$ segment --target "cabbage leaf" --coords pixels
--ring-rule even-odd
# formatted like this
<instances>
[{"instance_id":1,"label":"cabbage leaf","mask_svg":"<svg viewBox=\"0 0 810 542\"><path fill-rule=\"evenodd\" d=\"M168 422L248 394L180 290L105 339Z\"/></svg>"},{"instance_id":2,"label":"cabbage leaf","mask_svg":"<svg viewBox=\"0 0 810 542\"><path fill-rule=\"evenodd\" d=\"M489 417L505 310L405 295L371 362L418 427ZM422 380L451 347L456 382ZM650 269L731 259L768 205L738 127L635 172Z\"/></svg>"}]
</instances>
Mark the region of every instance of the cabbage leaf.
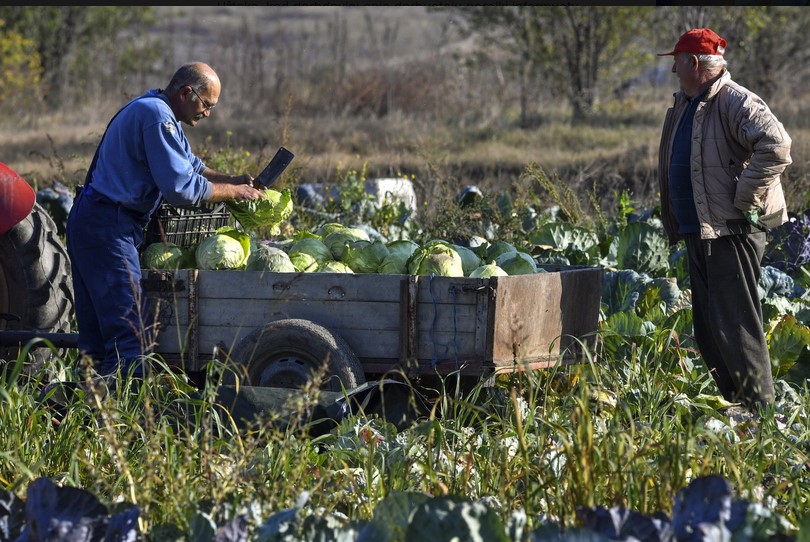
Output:
<instances>
[{"instance_id":1,"label":"cabbage leaf","mask_svg":"<svg viewBox=\"0 0 810 542\"><path fill-rule=\"evenodd\" d=\"M148 269L175 269L182 266L184 254L182 248L173 243L155 242L147 246L141 255L142 266Z\"/></svg>"},{"instance_id":2,"label":"cabbage leaf","mask_svg":"<svg viewBox=\"0 0 810 542\"><path fill-rule=\"evenodd\" d=\"M262 228L267 228L272 235L277 235L281 232L280 225L292 215L293 207L290 189L279 191L271 189L262 190L265 197L252 200L229 200L225 202L227 208L245 231L252 231Z\"/></svg>"}]
</instances>

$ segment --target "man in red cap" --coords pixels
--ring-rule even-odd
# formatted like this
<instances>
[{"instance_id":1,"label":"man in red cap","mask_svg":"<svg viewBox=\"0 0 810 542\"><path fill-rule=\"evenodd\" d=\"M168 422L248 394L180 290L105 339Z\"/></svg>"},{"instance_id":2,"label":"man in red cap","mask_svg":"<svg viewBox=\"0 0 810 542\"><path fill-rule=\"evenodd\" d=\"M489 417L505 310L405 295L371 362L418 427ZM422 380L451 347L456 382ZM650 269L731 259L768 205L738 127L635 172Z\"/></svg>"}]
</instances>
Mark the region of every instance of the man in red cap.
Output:
<instances>
[{"instance_id":1,"label":"man in red cap","mask_svg":"<svg viewBox=\"0 0 810 542\"><path fill-rule=\"evenodd\" d=\"M678 76L680 91L674 94L674 104L666 113L659 150L659 182L662 220L671 246L684 240L688 259L695 339L701 354L724 399L739 402L753 412L774 405L774 391L772 371L763 325L762 307L758 289L767 230L783 224L787 219L786 203L780 177L790 162L791 140L783 126L760 97L732 81L725 58L726 41L709 28L695 28L683 34L672 51L658 56L673 55L672 72Z\"/></svg>"}]
</instances>

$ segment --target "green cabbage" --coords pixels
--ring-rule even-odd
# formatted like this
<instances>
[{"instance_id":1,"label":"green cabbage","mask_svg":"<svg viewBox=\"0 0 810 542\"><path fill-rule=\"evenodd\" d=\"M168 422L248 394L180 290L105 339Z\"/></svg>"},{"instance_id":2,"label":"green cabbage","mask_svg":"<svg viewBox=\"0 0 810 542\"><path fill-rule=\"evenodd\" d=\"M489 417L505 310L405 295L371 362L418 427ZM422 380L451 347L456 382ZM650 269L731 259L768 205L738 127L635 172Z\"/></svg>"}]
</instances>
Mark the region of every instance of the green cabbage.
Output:
<instances>
[{"instance_id":1,"label":"green cabbage","mask_svg":"<svg viewBox=\"0 0 810 542\"><path fill-rule=\"evenodd\" d=\"M319 265L315 272L322 273L345 273L354 274L353 270L349 266L342 262L334 260L327 260Z\"/></svg>"},{"instance_id":2,"label":"green cabbage","mask_svg":"<svg viewBox=\"0 0 810 542\"><path fill-rule=\"evenodd\" d=\"M319 264L315 257L308 253L304 252L292 252L288 255L292 264L298 272L313 272L317 270Z\"/></svg>"},{"instance_id":3,"label":"green cabbage","mask_svg":"<svg viewBox=\"0 0 810 542\"><path fill-rule=\"evenodd\" d=\"M182 266L183 258L184 254L182 248L173 243L156 242L147 246L141 255L142 267L149 269L175 269Z\"/></svg>"},{"instance_id":4,"label":"green cabbage","mask_svg":"<svg viewBox=\"0 0 810 542\"><path fill-rule=\"evenodd\" d=\"M314 233L320 237L324 238L331 233L337 230L346 228L346 226L342 224L338 223L326 223L321 225L316 229Z\"/></svg>"},{"instance_id":5,"label":"green cabbage","mask_svg":"<svg viewBox=\"0 0 810 542\"><path fill-rule=\"evenodd\" d=\"M330 250L319 237L303 237L292 244L289 249L289 254L300 253L306 253L310 255L319 263L333 258L332 254Z\"/></svg>"},{"instance_id":6,"label":"green cabbage","mask_svg":"<svg viewBox=\"0 0 810 542\"><path fill-rule=\"evenodd\" d=\"M485 261L492 261L497 259L501 254L512 252L516 252L517 250L515 246L505 241L496 240L486 247L485 256Z\"/></svg>"},{"instance_id":7,"label":"green cabbage","mask_svg":"<svg viewBox=\"0 0 810 542\"><path fill-rule=\"evenodd\" d=\"M379 239L372 242L368 241L358 241L349 243L343 256L342 261L346 263L355 273L376 273L385 258L388 254L388 249L385 243Z\"/></svg>"},{"instance_id":8,"label":"green cabbage","mask_svg":"<svg viewBox=\"0 0 810 542\"><path fill-rule=\"evenodd\" d=\"M253 200L229 200L225 202L227 208L245 231L251 231L261 228L268 228L272 235L278 235L280 231L280 225L291 216L293 209L291 194L289 189L285 189L280 192L272 189L266 189L262 191L265 197Z\"/></svg>"},{"instance_id":9,"label":"green cabbage","mask_svg":"<svg viewBox=\"0 0 810 542\"><path fill-rule=\"evenodd\" d=\"M387 242L388 253L383 260L378 268L378 273L385 274L408 274L407 265L408 260L419 246L416 242L410 240L403 239Z\"/></svg>"},{"instance_id":10,"label":"green cabbage","mask_svg":"<svg viewBox=\"0 0 810 542\"><path fill-rule=\"evenodd\" d=\"M459 255L454 252L450 253L434 252L428 254L421 262L417 270L416 274L423 275L430 275L456 277L460 277L464 276L462 263Z\"/></svg>"},{"instance_id":11,"label":"green cabbage","mask_svg":"<svg viewBox=\"0 0 810 542\"><path fill-rule=\"evenodd\" d=\"M350 243L358 241L370 241L368 234L362 229L356 228L345 227L336 229L327 235L323 239L324 244L328 247L334 260L342 261L347 248Z\"/></svg>"},{"instance_id":12,"label":"green cabbage","mask_svg":"<svg viewBox=\"0 0 810 542\"><path fill-rule=\"evenodd\" d=\"M508 252L503 253L495 259L495 263L509 275L535 274L538 266L530 254L520 251Z\"/></svg>"},{"instance_id":13,"label":"green cabbage","mask_svg":"<svg viewBox=\"0 0 810 542\"><path fill-rule=\"evenodd\" d=\"M246 263L246 270L251 271L292 272L297 272L289 256L284 250L265 243L260 243L253 247Z\"/></svg>"},{"instance_id":14,"label":"green cabbage","mask_svg":"<svg viewBox=\"0 0 810 542\"><path fill-rule=\"evenodd\" d=\"M491 263L482 265L473 270L469 275L469 277L476 278L487 278L497 276L506 276L509 274L506 272L496 264L492 261Z\"/></svg>"},{"instance_id":15,"label":"green cabbage","mask_svg":"<svg viewBox=\"0 0 810 542\"><path fill-rule=\"evenodd\" d=\"M462 245L452 244L451 246L458 252L461 258L464 275L467 276L475 269L482 265L482 259L471 249Z\"/></svg>"},{"instance_id":16,"label":"green cabbage","mask_svg":"<svg viewBox=\"0 0 810 542\"><path fill-rule=\"evenodd\" d=\"M201 269L243 269L250 254L250 239L248 235L228 227L218 229L215 234L202 240L195 251L197 266Z\"/></svg>"},{"instance_id":17,"label":"green cabbage","mask_svg":"<svg viewBox=\"0 0 810 542\"><path fill-rule=\"evenodd\" d=\"M449 242L438 240L433 240L417 248L407 263L408 273L415 275L428 275L462 277L464 276L462 260L460 255Z\"/></svg>"}]
</instances>

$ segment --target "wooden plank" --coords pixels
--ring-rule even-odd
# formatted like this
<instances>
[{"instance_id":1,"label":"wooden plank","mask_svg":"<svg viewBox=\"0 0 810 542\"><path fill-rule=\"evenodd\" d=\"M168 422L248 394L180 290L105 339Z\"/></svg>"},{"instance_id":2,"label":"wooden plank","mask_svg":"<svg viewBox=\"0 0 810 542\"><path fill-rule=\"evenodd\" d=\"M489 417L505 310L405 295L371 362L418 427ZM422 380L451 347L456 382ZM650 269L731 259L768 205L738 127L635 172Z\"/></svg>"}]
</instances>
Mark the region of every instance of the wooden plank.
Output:
<instances>
[{"instance_id":1,"label":"wooden plank","mask_svg":"<svg viewBox=\"0 0 810 542\"><path fill-rule=\"evenodd\" d=\"M371 302L323 301L295 301L219 300L205 299L200 301L200 325L207 326L236 327L258 327L272 321L287 318L301 318L311 320L327 327L340 327L348 329L369 329L390 331L398 334L400 329L400 313L399 304ZM447 330L459 329L470 330L475 328L477 317L475 306L432 306L427 309L422 308L424 316L417 322L419 333L434 329Z\"/></svg>"},{"instance_id":2,"label":"wooden plank","mask_svg":"<svg viewBox=\"0 0 810 542\"><path fill-rule=\"evenodd\" d=\"M206 270L200 272L200 297L207 299L242 299L261 300L265 299L308 300L336 300L341 299L399 303L399 283L407 276L399 275L324 273L276 273L253 271L218 271Z\"/></svg>"},{"instance_id":3,"label":"wooden plank","mask_svg":"<svg viewBox=\"0 0 810 542\"><path fill-rule=\"evenodd\" d=\"M198 274L197 270L190 270L188 274L188 292L187 303L188 309L187 313L188 321L188 338L186 343L188 347L189 370L195 371L200 369L199 363L199 314L198 307L199 303L198 280Z\"/></svg>"},{"instance_id":4,"label":"wooden plank","mask_svg":"<svg viewBox=\"0 0 810 542\"><path fill-rule=\"evenodd\" d=\"M418 324L418 305L416 300L418 291L418 276L409 275L406 280L401 281L400 295L399 352L398 367L402 368L408 377L415 377L418 373L418 365L415 361L417 356Z\"/></svg>"},{"instance_id":5,"label":"wooden plank","mask_svg":"<svg viewBox=\"0 0 810 542\"><path fill-rule=\"evenodd\" d=\"M582 340L587 348L594 350L596 343L604 272L602 268L583 268L560 273L560 280L562 291L562 305L564 309L561 313L561 334L568 339L563 341L563 346L571 349L575 352L581 350L572 337L576 337Z\"/></svg>"},{"instance_id":6,"label":"wooden plank","mask_svg":"<svg viewBox=\"0 0 810 542\"><path fill-rule=\"evenodd\" d=\"M197 310L200 326L242 327L256 327L281 318L303 318L312 320L327 326L344 326L361 329L365 328L390 330L399 333L402 315L399 303L389 303L357 301L314 300L308 301L280 300L225 299L199 299ZM476 306L436 304L420 304L417 309L422 317L415 321L419 333L434 329L451 330L455 328L470 330L482 326L480 309ZM161 322L168 326L189 326L189 308L188 299L182 299L162 301Z\"/></svg>"},{"instance_id":7,"label":"wooden plank","mask_svg":"<svg viewBox=\"0 0 810 542\"><path fill-rule=\"evenodd\" d=\"M320 300L368 301L399 304L401 283L412 279L410 275L351 274L317 273L276 273L221 271L200 271L200 297L204 299L273 300L307 301ZM480 291L487 287L487 279L418 276L417 303L429 305L475 305Z\"/></svg>"},{"instance_id":8,"label":"wooden plank","mask_svg":"<svg viewBox=\"0 0 810 542\"><path fill-rule=\"evenodd\" d=\"M596 330L601 290L601 269L589 268L561 273L544 273L528 276L507 277L515 280L498 280L494 324L493 360L498 367L519 365L531 361L564 354L576 344L574 338ZM538 276L542 280L533 280Z\"/></svg>"},{"instance_id":9,"label":"wooden plank","mask_svg":"<svg viewBox=\"0 0 810 542\"><path fill-rule=\"evenodd\" d=\"M496 303L494 317L493 360L497 366L510 365L523 363L526 359L540 355L556 354L558 346L553 345L554 339L559 336L560 300L559 273L536 274L508 277L512 280L497 280L496 293Z\"/></svg>"}]
</instances>

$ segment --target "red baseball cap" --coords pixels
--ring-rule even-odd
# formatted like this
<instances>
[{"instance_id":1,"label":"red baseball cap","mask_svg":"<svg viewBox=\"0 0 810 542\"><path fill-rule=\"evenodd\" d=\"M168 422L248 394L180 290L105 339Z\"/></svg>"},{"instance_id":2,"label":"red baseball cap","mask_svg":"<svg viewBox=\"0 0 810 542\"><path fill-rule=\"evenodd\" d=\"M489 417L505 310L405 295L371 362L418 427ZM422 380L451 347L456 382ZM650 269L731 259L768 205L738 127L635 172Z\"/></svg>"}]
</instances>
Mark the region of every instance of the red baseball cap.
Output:
<instances>
[{"instance_id":1,"label":"red baseball cap","mask_svg":"<svg viewBox=\"0 0 810 542\"><path fill-rule=\"evenodd\" d=\"M666 53L659 53L658 56L674 55L680 52L695 54L723 55L727 44L726 40L717 35L714 31L708 28L697 28L688 31L681 36L676 45L673 51Z\"/></svg>"}]
</instances>

